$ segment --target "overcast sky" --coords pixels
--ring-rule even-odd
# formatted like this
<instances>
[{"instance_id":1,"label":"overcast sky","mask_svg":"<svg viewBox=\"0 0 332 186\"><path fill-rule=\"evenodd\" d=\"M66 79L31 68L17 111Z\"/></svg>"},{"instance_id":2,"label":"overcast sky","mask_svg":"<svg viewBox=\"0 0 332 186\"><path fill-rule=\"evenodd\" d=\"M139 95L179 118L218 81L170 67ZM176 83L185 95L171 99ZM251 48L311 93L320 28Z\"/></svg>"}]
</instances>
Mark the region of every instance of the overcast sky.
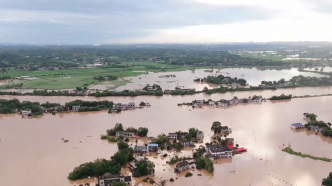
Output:
<instances>
[{"instance_id":1,"label":"overcast sky","mask_svg":"<svg viewBox=\"0 0 332 186\"><path fill-rule=\"evenodd\" d=\"M0 0L0 42L7 42L33 44L73 44L116 43L196 43L219 42L244 42L253 41L257 42L276 41L332 41L332 0Z\"/></svg>"}]
</instances>

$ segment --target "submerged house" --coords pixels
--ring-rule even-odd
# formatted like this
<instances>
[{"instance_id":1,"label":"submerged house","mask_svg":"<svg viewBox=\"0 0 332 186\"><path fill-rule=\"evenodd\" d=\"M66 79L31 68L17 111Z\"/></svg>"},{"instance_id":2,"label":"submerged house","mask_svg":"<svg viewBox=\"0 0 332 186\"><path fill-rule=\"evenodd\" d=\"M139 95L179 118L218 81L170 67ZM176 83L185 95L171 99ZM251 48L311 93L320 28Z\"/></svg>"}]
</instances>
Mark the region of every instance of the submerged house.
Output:
<instances>
[{"instance_id":1,"label":"submerged house","mask_svg":"<svg viewBox=\"0 0 332 186\"><path fill-rule=\"evenodd\" d=\"M221 133L232 133L232 129L227 127L228 126L222 126L221 129Z\"/></svg>"},{"instance_id":2,"label":"submerged house","mask_svg":"<svg viewBox=\"0 0 332 186\"><path fill-rule=\"evenodd\" d=\"M195 146L193 142L191 141L182 141L181 143L183 147Z\"/></svg>"},{"instance_id":3,"label":"submerged house","mask_svg":"<svg viewBox=\"0 0 332 186\"><path fill-rule=\"evenodd\" d=\"M115 175L110 173L106 173L100 177L99 178L99 186L114 186L112 185L116 182L124 182L128 185L130 185L132 181L131 178L131 176L127 176Z\"/></svg>"},{"instance_id":4,"label":"submerged house","mask_svg":"<svg viewBox=\"0 0 332 186\"><path fill-rule=\"evenodd\" d=\"M214 159L223 158L231 158L232 156L232 150L231 150L226 147L224 147L220 145L206 145L207 152L211 155L210 156L214 158Z\"/></svg>"},{"instance_id":5,"label":"submerged house","mask_svg":"<svg viewBox=\"0 0 332 186\"><path fill-rule=\"evenodd\" d=\"M291 124L291 127L294 129L302 129L306 127L302 124L300 123L293 123L295 124Z\"/></svg>"},{"instance_id":6,"label":"submerged house","mask_svg":"<svg viewBox=\"0 0 332 186\"><path fill-rule=\"evenodd\" d=\"M79 111L80 107L79 105L74 105L73 107L72 105L72 110L75 111Z\"/></svg>"},{"instance_id":7,"label":"submerged house","mask_svg":"<svg viewBox=\"0 0 332 186\"><path fill-rule=\"evenodd\" d=\"M174 139L172 140L177 139L181 139L185 137L185 136L189 134L188 132L178 132L174 133L169 133L168 135L169 139Z\"/></svg>"},{"instance_id":8,"label":"submerged house","mask_svg":"<svg viewBox=\"0 0 332 186\"><path fill-rule=\"evenodd\" d=\"M32 111L29 109L24 109L26 110L22 110L21 113L23 115L27 115L32 114Z\"/></svg>"},{"instance_id":9,"label":"submerged house","mask_svg":"<svg viewBox=\"0 0 332 186\"><path fill-rule=\"evenodd\" d=\"M188 161L184 161L182 162L181 162L176 165L175 172L180 173L187 169L191 168L195 168L195 164L194 162L190 162L190 164Z\"/></svg>"},{"instance_id":10,"label":"submerged house","mask_svg":"<svg viewBox=\"0 0 332 186\"><path fill-rule=\"evenodd\" d=\"M147 147L145 146L135 146L133 150L134 150L135 153L146 153L147 151Z\"/></svg>"},{"instance_id":11,"label":"submerged house","mask_svg":"<svg viewBox=\"0 0 332 186\"><path fill-rule=\"evenodd\" d=\"M202 131L198 131L196 135L196 139L199 140L205 139L204 138L204 132Z\"/></svg>"},{"instance_id":12,"label":"submerged house","mask_svg":"<svg viewBox=\"0 0 332 186\"><path fill-rule=\"evenodd\" d=\"M116 137L119 137L117 138L122 137L126 138L130 137L134 137L134 133L133 132L129 132L120 131L116 132Z\"/></svg>"}]
</instances>

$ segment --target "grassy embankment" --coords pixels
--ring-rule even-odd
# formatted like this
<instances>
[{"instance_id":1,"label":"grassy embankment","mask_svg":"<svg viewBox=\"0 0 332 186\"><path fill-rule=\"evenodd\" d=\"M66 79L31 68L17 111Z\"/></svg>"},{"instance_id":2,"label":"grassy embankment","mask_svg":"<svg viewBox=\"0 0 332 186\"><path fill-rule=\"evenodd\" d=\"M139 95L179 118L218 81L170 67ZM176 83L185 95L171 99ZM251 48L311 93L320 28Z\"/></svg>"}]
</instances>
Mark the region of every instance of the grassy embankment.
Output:
<instances>
[{"instance_id":1,"label":"grassy embankment","mask_svg":"<svg viewBox=\"0 0 332 186\"><path fill-rule=\"evenodd\" d=\"M95 76L112 75L117 76L120 78L139 75L144 74L148 71L151 72L170 72L188 70L193 67L188 67L171 65L153 62L129 62L124 64L129 66L126 68L113 68L106 66L101 67L85 68L74 69L53 71L25 71L11 70L6 74L12 77L27 76L32 76L40 79L34 80L15 80L13 84L23 83L22 89L68 89L78 87L88 86L100 83L92 78ZM123 86L131 81L117 80L108 82L109 83L115 85L109 89L115 89L120 86ZM2 86L3 87L9 84Z\"/></svg>"},{"instance_id":2,"label":"grassy embankment","mask_svg":"<svg viewBox=\"0 0 332 186\"><path fill-rule=\"evenodd\" d=\"M299 156L304 158L308 158L316 160L326 161L327 162L331 162L331 159L330 159L323 157L317 157L305 154L303 154L300 152L295 152L292 148L288 147L285 148L281 151L283 151L293 155Z\"/></svg>"}]
</instances>

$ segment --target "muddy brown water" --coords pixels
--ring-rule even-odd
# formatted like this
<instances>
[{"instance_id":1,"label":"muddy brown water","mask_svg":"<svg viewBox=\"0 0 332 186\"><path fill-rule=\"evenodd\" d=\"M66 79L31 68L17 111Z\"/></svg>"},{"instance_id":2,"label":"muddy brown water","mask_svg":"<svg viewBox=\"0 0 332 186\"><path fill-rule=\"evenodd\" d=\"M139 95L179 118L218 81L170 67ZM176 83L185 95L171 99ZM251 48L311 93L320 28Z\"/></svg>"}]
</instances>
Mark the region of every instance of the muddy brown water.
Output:
<instances>
[{"instance_id":1,"label":"muddy brown water","mask_svg":"<svg viewBox=\"0 0 332 186\"><path fill-rule=\"evenodd\" d=\"M202 109L193 109L187 106L177 107L177 103L191 101L195 99L226 99L234 96L247 97L254 94L266 97L283 93L304 94L314 94L331 93L331 88L305 88L256 92L243 92L208 95L200 94L188 96L141 97L131 98L125 97L100 98L86 97L82 98L72 97L0 96L0 99L8 99L17 98L21 100L26 100L44 102L48 101L64 103L75 99L94 100L112 100L116 102L147 101L151 103L152 107L128 111L118 114L109 114L105 111L89 113L76 113L48 115L35 119L23 119L18 115L0 115L0 186L9 186L33 185L63 186L76 185L85 181L70 182L67 178L68 174L75 166L100 158L110 158L117 150L117 145L100 139L100 135L105 133L107 129L114 127L115 123L121 123L127 127L138 127L143 126L149 128L149 136L156 136L161 133L166 133L179 130L186 131L193 126L205 132L204 143L210 141L212 133L210 128L213 121L218 121L232 128L233 132L230 136L235 138L235 143L248 149L247 153L236 155L231 159L224 159L215 161L215 170L213 175L204 171L192 170L176 175L173 171L174 165L167 165L166 162L172 155L166 158L156 155L148 158L156 164L156 180L174 178L175 182L166 184L177 186L187 185L258 186L275 185L286 186L290 185L305 186L313 186L320 185L322 178L326 177L332 170L332 163L303 158L282 152L281 148L290 144L294 150L311 155L332 158L332 139L305 132L300 132L290 129L290 124L297 122L303 122L303 112L317 113L319 120L332 122L332 97L323 97L296 99L289 101L269 101L259 104L239 105L225 109L206 107ZM193 150L187 147L179 156L190 156ZM193 172L193 177L185 178L184 174L189 171ZM122 173L130 175L129 169L124 169ZM139 182L143 178L137 178L133 182ZM95 182L94 178L86 181ZM65 144L62 139L70 141ZM135 145L133 140L129 143ZM143 145L143 140L138 142Z\"/></svg>"}]
</instances>

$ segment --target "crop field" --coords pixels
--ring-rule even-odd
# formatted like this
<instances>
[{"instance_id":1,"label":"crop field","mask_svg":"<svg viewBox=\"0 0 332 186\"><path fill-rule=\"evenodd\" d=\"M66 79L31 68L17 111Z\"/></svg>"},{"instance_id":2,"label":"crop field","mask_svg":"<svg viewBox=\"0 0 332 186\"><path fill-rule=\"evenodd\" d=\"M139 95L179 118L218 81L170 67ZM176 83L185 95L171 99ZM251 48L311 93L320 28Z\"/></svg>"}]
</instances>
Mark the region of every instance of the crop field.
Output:
<instances>
[{"instance_id":1,"label":"crop field","mask_svg":"<svg viewBox=\"0 0 332 186\"><path fill-rule=\"evenodd\" d=\"M95 76L104 76L111 75L116 76L120 78L139 75L144 74L148 71L153 72L162 72L181 71L191 69L192 67L170 65L161 63L144 61L142 62L130 62L122 64L128 67L122 68L114 68L110 66L95 67L89 68L81 68L64 70L50 71L29 71L9 70L6 75L16 78L22 76L29 76L39 78L34 80L23 80L15 81L15 83L21 83L23 84L21 88L26 89L69 89L77 87L89 86L94 85L99 83L99 81L92 78ZM115 85L109 89L115 89L118 87L124 85L129 82L125 81L118 80L116 81L110 81L109 83Z\"/></svg>"}]
</instances>

